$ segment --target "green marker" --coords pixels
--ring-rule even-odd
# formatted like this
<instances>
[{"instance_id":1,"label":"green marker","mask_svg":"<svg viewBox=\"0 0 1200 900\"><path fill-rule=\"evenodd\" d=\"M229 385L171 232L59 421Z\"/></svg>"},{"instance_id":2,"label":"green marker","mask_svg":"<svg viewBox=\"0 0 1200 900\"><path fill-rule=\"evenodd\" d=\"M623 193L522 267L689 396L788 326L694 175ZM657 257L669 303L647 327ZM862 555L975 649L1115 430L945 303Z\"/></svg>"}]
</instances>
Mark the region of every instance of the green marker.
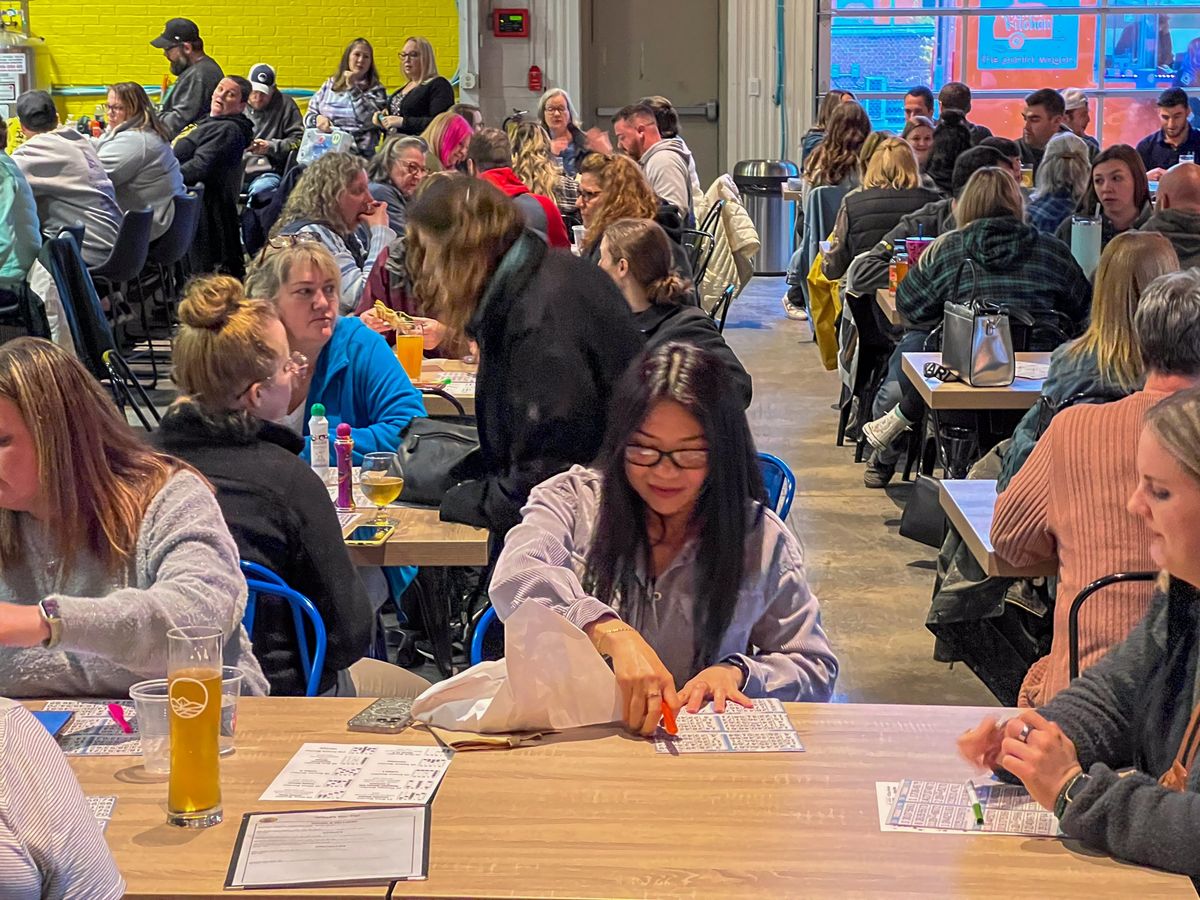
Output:
<instances>
[{"instance_id":1,"label":"green marker","mask_svg":"<svg viewBox=\"0 0 1200 900\"><path fill-rule=\"evenodd\" d=\"M979 827L984 824L984 818L983 809L974 785L972 781L966 781L966 788L976 823Z\"/></svg>"}]
</instances>

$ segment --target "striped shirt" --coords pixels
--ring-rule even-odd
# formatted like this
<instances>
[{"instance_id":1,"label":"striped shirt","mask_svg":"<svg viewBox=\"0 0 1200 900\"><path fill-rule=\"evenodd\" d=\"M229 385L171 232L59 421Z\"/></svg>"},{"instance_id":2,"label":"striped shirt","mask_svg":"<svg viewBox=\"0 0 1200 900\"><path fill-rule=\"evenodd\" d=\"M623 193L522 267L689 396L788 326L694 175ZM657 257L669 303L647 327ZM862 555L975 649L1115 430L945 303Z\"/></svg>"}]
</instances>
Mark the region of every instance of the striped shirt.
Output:
<instances>
[{"instance_id":1,"label":"striped shirt","mask_svg":"<svg viewBox=\"0 0 1200 900\"><path fill-rule=\"evenodd\" d=\"M105 900L122 897L126 887L68 762L47 731L28 711L14 701L0 698L0 896L7 900Z\"/></svg>"}]
</instances>

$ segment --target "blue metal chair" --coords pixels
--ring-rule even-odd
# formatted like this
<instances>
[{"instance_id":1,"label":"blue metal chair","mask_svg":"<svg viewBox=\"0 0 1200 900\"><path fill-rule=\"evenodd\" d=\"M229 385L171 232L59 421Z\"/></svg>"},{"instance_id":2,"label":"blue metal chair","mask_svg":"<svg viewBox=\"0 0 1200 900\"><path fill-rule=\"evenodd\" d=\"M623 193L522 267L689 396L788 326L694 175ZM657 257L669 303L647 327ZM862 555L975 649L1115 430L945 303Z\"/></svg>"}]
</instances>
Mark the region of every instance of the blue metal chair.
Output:
<instances>
[{"instance_id":1,"label":"blue metal chair","mask_svg":"<svg viewBox=\"0 0 1200 900\"><path fill-rule=\"evenodd\" d=\"M316 696L324 664L327 646L327 634L321 615L309 599L287 585L278 575L258 564L242 561L241 568L246 578L249 593L243 623L252 640L258 596L262 595L278 597L288 602L292 612L302 670L306 679L306 696ZM305 627L305 616L312 631L312 649L309 645L308 631Z\"/></svg>"},{"instance_id":2,"label":"blue metal chair","mask_svg":"<svg viewBox=\"0 0 1200 900\"><path fill-rule=\"evenodd\" d=\"M794 497L796 482L794 474L785 462L771 454L758 453L769 503L781 518L786 520ZM484 643L488 631L498 618L493 607L488 606L479 619L472 631L470 646L470 664L475 665L483 660Z\"/></svg>"},{"instance_id":3,"label":"blue metal chair","mask_svg":"<svg viewBox=\"0 0 1200 900\"><path fill-rule=\"evenodd\" d=\"M769 503L780 518L786 520L794 498L796 483L795 477L789 466L782 460L772 454L760 452L758 456Z\"/></svg>"}]
</instances>

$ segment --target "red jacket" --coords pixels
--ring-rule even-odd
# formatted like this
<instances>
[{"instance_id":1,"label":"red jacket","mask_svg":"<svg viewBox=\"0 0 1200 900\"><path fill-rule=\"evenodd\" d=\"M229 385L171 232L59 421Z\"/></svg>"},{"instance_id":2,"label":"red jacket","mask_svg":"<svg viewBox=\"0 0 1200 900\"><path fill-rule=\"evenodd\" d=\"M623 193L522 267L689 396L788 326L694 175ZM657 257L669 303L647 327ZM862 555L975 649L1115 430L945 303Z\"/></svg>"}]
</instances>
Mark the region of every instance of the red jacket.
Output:
<instances>
[{"instance_id":1,"label":"red jacket","mask_svg":"<svg viewBox=\"0 0 1200 900\"><path fill-rule=\"evenodd\" d=\"M528 226L544 236L549 246L559 248L568 248L570 243L565 225L556 203L550 198L532 193L526 185L518 179L510 167L503 167L478 173L481 179L488 181L514 200L524 216Z\"/></svg>"}]
</instances>

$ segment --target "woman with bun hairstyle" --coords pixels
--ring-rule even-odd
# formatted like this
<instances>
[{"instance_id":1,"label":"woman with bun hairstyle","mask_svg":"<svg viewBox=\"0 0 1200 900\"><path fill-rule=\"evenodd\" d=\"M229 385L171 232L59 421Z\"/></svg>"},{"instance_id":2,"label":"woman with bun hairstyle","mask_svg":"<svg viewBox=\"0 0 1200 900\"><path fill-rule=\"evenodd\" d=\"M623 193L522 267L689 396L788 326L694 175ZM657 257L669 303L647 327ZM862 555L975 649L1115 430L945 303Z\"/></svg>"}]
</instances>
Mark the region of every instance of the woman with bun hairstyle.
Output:
<instances>
[{"instance_id":1,"label":"woman with bun hairstyle","mask_svg":"<svg viewBox=\"0 0 1200 900\"><path fill-rule=\"evenodd\" d=\"M668 342L692 344L710 352L719 360L727 372L744 408L749 406L752 393L752 380L734 353L727 345L712 319L698 307L690 305L693 287L692 282L674 271L670 242L662 228L652 220L624 218L613 223L604 231L600 245L599 267L610 275L622 292L634 315L635 323L644 336L649 349Z\"/></svg>"},{"instance_id":2,"label":"woman with bun hairstyle","mask_svg":"<svg viewBox=\"0 0 1200 900\"><path fill-rule=\"evenodd\" d=\"M298 456L305 439L275 421L285 416L296 378L302 378L310 361L289 347L288 335L271 300L248 300L238 280L215 275L191 282L179 307L181 325L173 350L174 378L183 395L168 411L153 439L163 451L189 463L216 487L217 501L242 558L278 573L295 589L310 598L323 618L329 640L318 692L338 696L416 696L428 683L396 667L363 657L369 645L374 617L369 598L342 541L341 528L322 479ZM275 695L304 695L305 683L289 608L283 603L259 603L253 637L254 650Z\"/></svg>"}]
</instances>

